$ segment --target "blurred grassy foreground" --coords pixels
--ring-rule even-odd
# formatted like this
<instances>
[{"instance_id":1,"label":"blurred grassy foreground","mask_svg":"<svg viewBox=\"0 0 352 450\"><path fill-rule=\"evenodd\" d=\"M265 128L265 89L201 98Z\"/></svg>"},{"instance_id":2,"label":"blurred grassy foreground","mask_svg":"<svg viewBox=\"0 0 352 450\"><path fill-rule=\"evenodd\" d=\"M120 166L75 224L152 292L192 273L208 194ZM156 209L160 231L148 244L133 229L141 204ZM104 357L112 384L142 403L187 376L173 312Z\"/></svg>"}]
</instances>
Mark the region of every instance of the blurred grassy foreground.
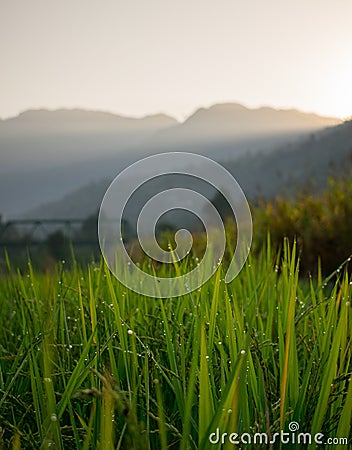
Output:
<instances>
[{"instance_id":1,"label":"blurred grassy foreground","mask_svg":"<svg viewBox=\"0 0 352 450\"><path fill-rule=\"evenodd\" d=\"M352 370L352 314L351 305L352 283L345 263L325 281L319 271L316 277L299 277L299 264L295 246L285 241L282 252L274 252L270 240L249 258L239 276L229 284L224 283L225 268L221 265L213 278L197 291L183 297L163 300L144 297L126 289L113 277L103 263L82 268L74 264L69 271L61 262L52 274L35 273L30 264L25 272L20 273L10 267L8 275L0 280L1 315L0 342L0 448L5 449L181 449L238 448L228 441L211 444L208 437L216 431L246 433L242 448L270 448L268 444L254 443L254 434L267 432L269 439L280 430L288 431L290 422L297 422L301 432L324 433L324 443L329 438L351 438ZM196 255L190 255L178 269L185 272L197 264ZM285 448L306 448L305 444L297 442ZM348 445L339 444L330 448L348 448ZM272 448L280 448L277 440Z\"/></svg>"}]
</instances>

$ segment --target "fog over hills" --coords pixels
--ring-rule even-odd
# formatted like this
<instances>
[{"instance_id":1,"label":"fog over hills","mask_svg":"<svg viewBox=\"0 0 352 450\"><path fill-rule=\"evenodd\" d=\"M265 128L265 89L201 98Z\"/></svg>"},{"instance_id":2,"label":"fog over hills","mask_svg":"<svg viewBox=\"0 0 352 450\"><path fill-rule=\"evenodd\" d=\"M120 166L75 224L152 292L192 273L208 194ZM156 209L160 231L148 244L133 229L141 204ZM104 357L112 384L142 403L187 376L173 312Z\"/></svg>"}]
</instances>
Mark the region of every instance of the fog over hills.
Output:
<instances>
[{"instance_id":1,"label":"fog over hills","mask_svg":"<svg viewBox=\"0 0 352 450\"><path fill-rule=\"evenodd\" d=\"M236 161L227 160L222 163L236 178L243 188L249 198L254 200L260 197L271 198L275 196L292 196L298 191L314 194L326 187L328 176L337 177L347 174L351 175L352 163L352 121L346 121L345 123L309 134L305 139L279 147L269 154L263 153L242 158Z\"/></svg>"},{"instance_id":2,"label":"fog over hills","mask_svg":"<svg viewBox=\"0 0 352 450\"><path fill-rule=\"evenodd\" d=\"M25 112L14 118L0 121L0 212L8 216L20 215L25 211L47 201L54 201L74 189L105 176L114 176L123 168L139 157L144 142L158 130L177 124L177 120L162 114L144 117L139 119L123 117L108 113L79 110L60 110L56 111L34 110Z\"/></svg>"},{"instance_id":3,"label":"fog over hills","mask_svg":"<svg viewBox=\"0 0 352 450\"><path fill-rule=\"evenodd\" d=\"M0 174L6 171L27 170L49 167L53 165L71 164L75 162L83 162L88 158L94 158L111 155L123 151L129 150L138 146L157 131L179 123L176 120L166 115L161 114L139 118L132 118L120 116L105 112L76 110L29 110L14 118L0 121L0 151L1 161Z\"/></svg>"},{"instance_id":4,"label":"fog over hills","mask_svg":"<svg viewBox=\"0 0 352 450\"><path fill-rule=\"evenodd\" d=\"M264 152L235 159L222 161L222 165L226 167L235 177L249 200L255 201L262 197L271 198L277 195L291 196L299 189L309 188L309 192L317 192L324 188L329 175L340 175L352 168L352 120L334 127L311 133L297 142L286 144L268 153ZM57 201L34 209L29 213L27 217L58 218L68 218L85 217L97 211L111 179L103 179L96 183L91 183L77 190ZM175 187L187 187L191 189L200 190L207 197L211 199L215 194L214 190L205 188L199 183L188 180L183 176L175 175L168 184L160 176L151 186L146 188L142 197L138 198L127 219L136 220L137 210L141 208L148 197L164 189ZM176 218L173 223L178 223Z\"/></svg>"},{"instance_id":5,"label":"fog over hills","mask_svg":"<svg viewBox=\"0 0 352 450\"><path fill-rule=\"evenodd\" d=\"M207 109L201 108L182 123L171 117L161 114L138 118L130 118L104 112L79 110L29 110L12 119L0 120L0 211L6 218L23 216L24 212L32 211L45 217L49 207L38 209L40 205L57 202L71 192L81 190L83 186L99 183L103 179L112 179L125 167L144 156L165 151L191 151L209 156L218 161L233 160L260 153L268 154L277 148L287 149L287 144L302 141L308 133L339 123L339 119L322 117L293 110L277 110L270 108L249 109L241 105L228 103L215 105ZM81 215L78 204L74 209L76 215ZM60 208L56 207L55 214L60 215Z\"/></svg>"}]
</instances>

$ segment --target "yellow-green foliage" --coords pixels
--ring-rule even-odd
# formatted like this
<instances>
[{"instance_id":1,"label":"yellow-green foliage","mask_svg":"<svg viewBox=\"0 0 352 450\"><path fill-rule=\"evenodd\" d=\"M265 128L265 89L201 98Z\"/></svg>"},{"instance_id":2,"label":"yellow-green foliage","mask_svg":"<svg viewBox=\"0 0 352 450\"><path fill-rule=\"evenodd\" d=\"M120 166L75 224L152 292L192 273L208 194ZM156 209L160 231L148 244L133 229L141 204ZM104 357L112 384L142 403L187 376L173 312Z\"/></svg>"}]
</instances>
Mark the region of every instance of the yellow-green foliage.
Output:
<instances>
[{"instance_id":1,"label":"yellow-green foliage","mask_svg":"<svg viewBox=\"0 0 352 450\"><path fill-rule=\"evenodd\" d=\"M352 178L346 177L339 180L330 179L326 190L321 194L316 196L301 194L295 200L279 199L263 204L262 207L254 209L254 232L255 240L261 243L265 242L268 230L270 230L271 238L275 244L280 245L283 237L288 237L292 243L295 238L301 253L301 267L303 271L315 271L319 257L322 262L322 267L325 273L329 273L336 269L340 264L352 254Z\"/></svg>"}]
</instances>

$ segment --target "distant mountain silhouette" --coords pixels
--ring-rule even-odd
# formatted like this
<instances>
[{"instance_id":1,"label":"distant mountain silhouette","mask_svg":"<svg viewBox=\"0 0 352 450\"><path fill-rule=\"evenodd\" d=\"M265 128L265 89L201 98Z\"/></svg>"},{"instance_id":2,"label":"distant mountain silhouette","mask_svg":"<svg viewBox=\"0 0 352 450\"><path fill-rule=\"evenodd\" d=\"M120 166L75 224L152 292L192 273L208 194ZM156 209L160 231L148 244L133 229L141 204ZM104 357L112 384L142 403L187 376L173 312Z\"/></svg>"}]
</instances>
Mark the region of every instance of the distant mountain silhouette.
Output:
<instances>
[{"instance_id":1,"label":"distant mountain silhouette","mask_svg":"<svg viewBox=\"0 0 352 450\"><path fill-rule=\"evenodd\" d=\"M268 153L279 146L283 147L289 142L293 143L303 139L308 132L338 123L338 119L322 117L291 110L286 111L269 108L249 109L237 104L219 104L206 109L200 109L181 124L164 113L140 118L130 118L104 112L79 110L32 110L22 113L17 117L0 121L0 211L6 217L17 216L41 204L58 200L65 195L86 185L104 178L112 178L125 167L143 156L166 151L188 151L205 154L217 160L231 160L259 152Z\"/></svg>"},{"instance_id":2,"label":"distant mountain silhouette","mask_svg":"<svg viewBox=\"0 0 352 450\"><path fill-rule=\"evenodd\" d=\"M54 200L86 183L108 176L116 175L120 170L138 158L144 143L148 139L158 130L177 124L176 120L166 115L161 114L139 118L130 118L102 112L79 110L29 110L14 118L0 121L0 212L8 216L17 215L43 202Z\"/></svg>"},{"instance_id":3,"label":"distant mountain silhouette","mask_svg":"<svg viewBox=\"0 0 352 450\"><path fill-rule=\"evenodd\" d=\"M31 133L39 132L45 134L45 133L54 132L61 134L66 133L80 133L111 132L115 133L118 131L122 133L133 134L139 131L145 130L149 133L165 127L177 124L177 120L165 114L158 114L135 118L127 117L107 112L78 109L63 109L55 110L37 109L35 110L28 110L15 117L0 121L0 126L5 124L9 127L13 127L18 130L18 127Z\"/></svg>"},{"instance_id":4,"label":"distant mountain silhouette","mask_svg":"<svg viewBox=\"0 0 352 450\"><path fill-rule=\"evenodd\" d=\"M175 119L163 114L148 116L140 118L130 118L104 112L81 110L77 109L69 110L62 109L53 111L43 110L30 110L22 113L17 117L0 121L0 154L1 162L0 173L16 170L22 170L37 169L54 165L70 164L74 162L82 162L87 158L95 158L131 149L141 144L158 130L169 127L178 123Z\"/></svg>"},{"instance_id":5,"label":"distant mountain silhouette","mask_svg":"<svg viewBox=\"0 0 352 450\"><path fill-rule=\"evenodd\" d=\"M222 141L251 137L252 140L254 136L293 133L306 131L310 131L342 123L339 119L328 117L322 117L316 114L304 113L297 110L279 110L268 107L253 109L246 108L242 105L234 103L226 103L224 104L216 104L207 109L203 108L199 109L181 124L159 132L158 135L167 141L182 142L195 141L202 142L211 140Z\"/></svg>"}]
</instances>

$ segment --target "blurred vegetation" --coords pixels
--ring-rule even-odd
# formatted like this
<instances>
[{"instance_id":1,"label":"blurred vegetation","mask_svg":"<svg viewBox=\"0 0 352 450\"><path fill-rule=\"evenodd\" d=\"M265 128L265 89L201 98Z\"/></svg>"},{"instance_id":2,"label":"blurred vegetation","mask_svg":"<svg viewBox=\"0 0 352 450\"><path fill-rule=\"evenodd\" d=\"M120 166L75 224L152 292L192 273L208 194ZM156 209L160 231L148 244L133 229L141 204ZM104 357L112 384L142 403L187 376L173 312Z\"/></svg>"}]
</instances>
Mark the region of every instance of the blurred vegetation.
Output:
<instances>
[{"instance_id":1,"label":"blurred vegetation","mask_svg":"<svg viewBox=\"0 0 352 450\"><path fill-rule=\"evenodd\" d=\"M328 188L319 195L314 196L304 193L298 194L296 198L289 200L279 197L272 201L262 201L259 206L254 208L254 227L255 245L260 246L265 244L269 230L273 244L279 247L283 237L287 237L291 242L296 239L301 255L301 269L306 272L315 272L320 259L323 272L327 274L336 269L341 263L352 255L352 177L346 176L340 179L329 179Z\"/></svg>"}]
</instances>

